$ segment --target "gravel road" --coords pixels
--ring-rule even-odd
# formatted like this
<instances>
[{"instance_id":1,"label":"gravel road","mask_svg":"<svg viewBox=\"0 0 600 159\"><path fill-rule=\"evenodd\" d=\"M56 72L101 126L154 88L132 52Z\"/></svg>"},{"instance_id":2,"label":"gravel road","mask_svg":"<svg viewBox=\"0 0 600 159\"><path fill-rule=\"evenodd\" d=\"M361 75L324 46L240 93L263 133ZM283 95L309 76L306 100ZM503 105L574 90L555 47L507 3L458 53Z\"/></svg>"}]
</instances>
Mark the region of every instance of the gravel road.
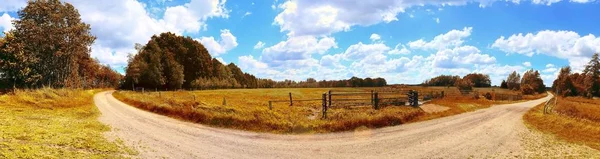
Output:
<instances>
[{"instance_id":1,"label":"gravel road","mask_svg":"<svg viewBox=\"0 0 600 159\"><path fill-rule=\"evenodd\" d=\"M251 132L227 129L215 128L178 120L144 111L120 102L111 95L112 91L98 93L94 98L95 103L102 113L100 121L111 126L113 130L106 135L124 140L126 145L136 148L140 153L138 157L143 158L324 158L470 158L500 158L559 157L592 158L600 156L599 152L586 146L572 144L560 141L549 135L530 130L523 124L522 116L529 109L551 98L550 96L541 99L520 103L494 106L490 108L438 119L378 129L326 134L284 135Z\"/></svg>"}]
</instances>

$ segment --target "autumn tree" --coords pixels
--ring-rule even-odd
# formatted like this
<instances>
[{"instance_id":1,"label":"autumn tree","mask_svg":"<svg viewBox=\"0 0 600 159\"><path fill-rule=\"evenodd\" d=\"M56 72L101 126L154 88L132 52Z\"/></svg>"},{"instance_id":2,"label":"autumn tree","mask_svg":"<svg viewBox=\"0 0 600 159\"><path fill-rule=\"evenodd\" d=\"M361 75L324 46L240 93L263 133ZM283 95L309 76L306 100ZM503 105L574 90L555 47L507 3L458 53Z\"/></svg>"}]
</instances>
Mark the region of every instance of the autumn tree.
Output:
<instances>
[{"instance_id":1,"label":"autumn tree","mask_svg":"<svg viewBox=\"0 0 600 159\"><path fill-rule=\"evenodd\" d=\"M538 93L543 93L546 89L542 79L541 78L539 72L532 69L530 70L529 70L524 73L520 83L523 94L532 94L537 92Z\"/></svg>"},{"instance_id":2,"label":"autumn tree","mask_svg":"<svg viewBox=\"0 0 600 159\"><path fill-rule=\"evenodd\" d=\"M599 55L600 54L596 53L592 56L592 58L585 67L583 74L585 77L583 82L584 88L588 97L595 96L600 96L600 62Z\"/></svg>"},{"instance_id":3,"label":"autumn tree","mask_svg":"<svg viewBox=\"0 0 600 159\"><path fill-rule=\"evenodd\" d=\"M476 73L472 73L464 76L463 79L465 79L471 81L473 85L473 87L491 87L491 81L489 75L482 74Z\"/></svg>"},{"instance_id":4,"label":"autumn tree","mask_svg":"<svg viewBox=\"0 0 600 159\"><path fill-rule=\"evenodd\" d=\"M460 78L460 76L441 75L436 77L435 77L425 81L424 83L423 81L423 85L430 86L455 86L456 80L457 82Z\"/></svg>"},{"instance_id":5,"label":"autumn tree","mask_svg":"<svg viewBox=\"0 0 600 159\"><path fill-rule=\"evenodd\" d=\"M107 71L105 66L100 65L96 60L91 58L90 53L90 48L96 38L90 32L90 25L83 23L77 10L70 3L63 3L58 0L40 0L38 1L29 1L26 7L17 13L20 19L13 21L15 29L11 30L6 34L6 38L0 43L0 71L4 77L8 81L12 83L13 87L23 88L24 87L35 88L43 86L60 87L75 87L79 88L98 87L106 87L107 84L116 82L104 80L117 79L121 77L113 71Z\"/></svg>"},{"instance_id":6,"label":"autumn tree","mask_svg":"<svg viewBox=\"0 0 600 159\"><path fill-rule=\"evenodd\" d=\"M520 90L520 82L521 78L520 74L519 74L515 71L513 71L507 78L506 82L507 84L507 88L513 90Z\"/></svg>"},{"instance_id":7,"label":"autumn tree","mask_svg":"<svg viewBox=\"0 0 600 159\"><path fill-rule=\"evenodd\" d=\"M571 80L571 69L568 65L567 67L562 67L557 78L553 83L552 89L558 94L562 96L572 96L577 94L577 91Z\"/></svg>"}]
</instances>

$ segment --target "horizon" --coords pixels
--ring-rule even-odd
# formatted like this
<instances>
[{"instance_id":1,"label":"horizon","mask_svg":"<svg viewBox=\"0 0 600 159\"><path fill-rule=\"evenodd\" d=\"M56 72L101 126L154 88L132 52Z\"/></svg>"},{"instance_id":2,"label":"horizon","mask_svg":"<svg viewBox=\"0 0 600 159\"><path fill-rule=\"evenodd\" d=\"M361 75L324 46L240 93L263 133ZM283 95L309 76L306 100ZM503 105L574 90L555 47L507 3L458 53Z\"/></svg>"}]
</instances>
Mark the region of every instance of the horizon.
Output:
<instances>
[{"instance_id":1,"label":"horizon","mask_svg":"<svg viewBox=\"0 0 600 159\"><path fill-rule=\"evenodd\" d=\"M513 70L521 74L530 69L539 70L546 86L551 86L561 67L571 66L575 72L581 72L593 53L600 52L600 38L595 37L600 33L594 26L599 26L600 22L594 20L593 13L599 4L594 1L490 1L456 1L434 2L423 1L412 4L389 1L366 4L334 2L290 1L223 1L213 0L157 1L115 0L106 2L66 0L78 9L83 22L91 25L91 31L97 38L91 49L93 57L123 74L127 63L127 55L135 52L134 43L146 44L152 35L168 32L190 37L203 44L209 51L211 55L224 63L235 63L244 71L261 78L301 81L311 78L318 80L343 80L354 76L362 78L384 77L389 84L419 84L426 80L439 75L456 75L463 76L469 73L489 74L493 85L499 85ZM26 1L8 1L0 7L0 31L7 31L14 27L10 21L18 18L17 11L26 6Z\"/></svg>"}]
</instances>

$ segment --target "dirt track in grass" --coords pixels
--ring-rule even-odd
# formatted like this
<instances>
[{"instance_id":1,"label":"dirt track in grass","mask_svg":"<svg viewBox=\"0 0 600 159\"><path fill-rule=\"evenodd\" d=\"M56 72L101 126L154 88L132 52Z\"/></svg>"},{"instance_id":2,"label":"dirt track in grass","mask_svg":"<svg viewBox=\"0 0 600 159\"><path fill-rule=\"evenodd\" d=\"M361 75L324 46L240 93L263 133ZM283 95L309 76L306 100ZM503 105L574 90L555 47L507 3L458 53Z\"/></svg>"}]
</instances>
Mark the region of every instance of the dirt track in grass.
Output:
<instances>
[{"instance_id":1,"label":"dirt track in grass","mask_svg":"<svg viewBox=\"0 0 600 159\"><path fill-rule=\"evenodd\" d=\"M529 130L523 123L522 116L531 108L549 99L551 97L520 103L493 106L489 108L438 119L378 129L336 133L295 135L286 135L259 133L236 130L215 128L178 120L144 111L125 104L115 99L110 92L101 92L95 96L95 102L102 114L100 121L113 126L113 131L108 135L115 135L125 140L125 144L138 148L141 158L307 158L465 158L472 157L479 158L498 157L502 158L513 157L556 157L580 157L587 158L600 156L599 152L588 147L563 142L533 130Z\"/></svg>"}]
</instances>

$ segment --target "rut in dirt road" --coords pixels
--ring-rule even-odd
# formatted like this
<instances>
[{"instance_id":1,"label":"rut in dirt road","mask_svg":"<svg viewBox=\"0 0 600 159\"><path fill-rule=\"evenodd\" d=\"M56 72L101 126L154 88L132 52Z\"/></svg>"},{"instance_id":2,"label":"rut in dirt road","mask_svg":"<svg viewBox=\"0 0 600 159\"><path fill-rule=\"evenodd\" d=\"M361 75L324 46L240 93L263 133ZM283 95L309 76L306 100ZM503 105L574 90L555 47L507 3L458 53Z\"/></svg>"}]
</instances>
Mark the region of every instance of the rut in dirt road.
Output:
<instances>
[{"instance_id":1,"label":"rut in dirt road","mask_svg":"<svg viewBox=\"0 0 600 159\"><path fill-rule=\"evenodd\" d=\"M111 95L112 91L99 93L95 97L95 102L102 114L100 121L112 126L114 130L109 134L123 139L127 145L138 148L142 158L281 158L444 158L491 157L513 157L517 156L526 157L541 153L542 149L534 149L528 148L530 140L539 142L540 135L527 129L523 124L522 117L527 110L551 98L550 96L541 99L520 103L494 106L490 108L438 119L372 130L353 132L299 135L281 135L214 128L188 122L181 121L135 108L119 101ZM589 155L600 155L596 151L585 146L569 145L563 151L571 153L585 152ZM564 145L568 144L552 139L545 139Z\"/></svg>"}]
</instances>

